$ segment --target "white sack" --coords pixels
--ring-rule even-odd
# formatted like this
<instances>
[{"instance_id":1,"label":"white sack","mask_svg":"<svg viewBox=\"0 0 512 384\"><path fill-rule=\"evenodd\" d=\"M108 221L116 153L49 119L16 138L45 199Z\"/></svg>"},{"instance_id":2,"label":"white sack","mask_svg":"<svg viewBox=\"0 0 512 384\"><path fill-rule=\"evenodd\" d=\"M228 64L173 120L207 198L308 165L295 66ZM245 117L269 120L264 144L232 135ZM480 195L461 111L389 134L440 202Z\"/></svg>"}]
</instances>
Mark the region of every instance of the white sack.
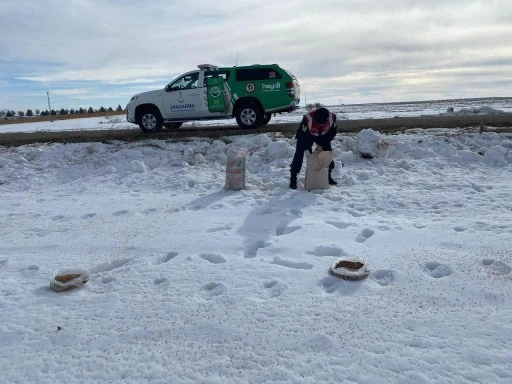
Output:
<instances>
[{"instance_id":1,"label":"white sack","mask_svg":"<svg viewBox=\"0 0 512 384\"><path fill-rule=\"evenodd\" d=\"M225 188L229 190L242 190L246 189L245 182L246 174L246 170L247 154L243 151L228 151L227 155L226 172L226 179Z\"/></svg>"},{"instance_id":2,"label":"white sack","mask_svg":"<svg viewBox=\"0 0 512 384\"><path fill-rule=\"evenodd\" d=\"M306 169L305 188L308 192L314 189L325 189L329 188L328 175L328 167L333 159L333 155L332 151L326 151L316 152L310 155L309 151L305 151L306 157L307 158L306 165Z\"/></svg>"}]
</instances>

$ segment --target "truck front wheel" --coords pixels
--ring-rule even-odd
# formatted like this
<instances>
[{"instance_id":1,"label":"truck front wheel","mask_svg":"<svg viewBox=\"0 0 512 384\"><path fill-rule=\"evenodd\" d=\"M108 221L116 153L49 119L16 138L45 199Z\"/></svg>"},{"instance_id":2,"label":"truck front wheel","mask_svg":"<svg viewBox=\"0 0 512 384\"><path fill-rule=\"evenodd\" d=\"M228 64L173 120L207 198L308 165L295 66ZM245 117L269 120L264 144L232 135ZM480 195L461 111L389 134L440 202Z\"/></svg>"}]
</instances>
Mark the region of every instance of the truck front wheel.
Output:
<instances>
[{"instance_id":1,"label":"truck front wheel","mask_svg":"<svg viewBox=\"0 0 512 384\"><path fill-rule=\"evenodd\" d=\"M241 128L254 128L260 126L263 116L262 112L258 106L254 103L244 103L237 108L236 116L236 120L238 124Z\"/></svg>"},{"instance_id":2,"label":"truck front wheel","mask_svg":"<svg viewBox=\"0 0 512 384\"><path fill-rule=\"evenodd\" d=\"M139 126L141 130L147 133L159 132L162 128L163 120L159 111L155 108L146 108L139 114Z\"/></svg>"}]
</instances>

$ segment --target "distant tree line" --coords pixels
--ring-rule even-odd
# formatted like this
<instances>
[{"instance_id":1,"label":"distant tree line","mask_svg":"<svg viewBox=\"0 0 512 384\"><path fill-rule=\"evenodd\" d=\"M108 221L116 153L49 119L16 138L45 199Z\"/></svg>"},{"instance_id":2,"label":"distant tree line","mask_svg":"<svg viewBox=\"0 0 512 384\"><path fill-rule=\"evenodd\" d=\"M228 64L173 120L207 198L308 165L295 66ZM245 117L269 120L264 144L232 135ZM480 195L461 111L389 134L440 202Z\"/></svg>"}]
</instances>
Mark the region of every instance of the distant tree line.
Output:
<instances>
[{"instance_id":1,"label":"distant tree line","mask_svg":"<svg viewBox=\"0 0 512 384\"><path fill-rule=\"evenodd\" d=\"M309 111L311 111L319 108L324 107L324 105L318 102L314 102L316 103L310 103L306 104L305 108Z\"/></svg>"},{"instance_id":2,"label":"distant tree line","mask_svg":"<svg viewBox=\"0 0 512 384\"><path fill-rule=\"evenodd\" d=\"M20 117L45 116L68 115L77 114L81 114L101 112L113 112L113 107L105 108L103 106L98 109L93 109L91 106L87 109L82 108L76 109L61 109L56 111L52 109L51 111L46 110L42 111L38 109L33 110L29 108L26 112L20 111L9 110L0 111L0 118L10 118L18 116ZM115 110L118 111L124 111L120 104Z\"/></svg>"}]
</instances>

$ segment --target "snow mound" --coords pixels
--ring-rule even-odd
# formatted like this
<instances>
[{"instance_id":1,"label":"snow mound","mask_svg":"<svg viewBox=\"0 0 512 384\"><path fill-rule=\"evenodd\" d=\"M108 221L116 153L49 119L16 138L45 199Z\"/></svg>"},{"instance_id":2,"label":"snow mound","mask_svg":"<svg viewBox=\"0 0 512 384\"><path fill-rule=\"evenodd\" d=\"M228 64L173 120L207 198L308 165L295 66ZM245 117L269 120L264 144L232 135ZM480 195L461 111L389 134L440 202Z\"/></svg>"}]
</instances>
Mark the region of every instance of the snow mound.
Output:
<instances>
[{"instance_id":1,"label":"snow mound","mask_svg":"<svg viewBox=\"0 0 512 384\"><path fill-rule=\"evenodd\" d=\"M505 112L501 110L494 109L488 106L482 106L480 107L475 107L463 108L457 111L453 111L453 108L450 108L447 110L448 114L462 115L487 114L500 114Z\"/></svg>"},{"instance_id":2,"label":"snow mound","mask_svg":"<svg viewBox=\"0 0 512 384\"><path fill-rule=\"evenodd\" d=\"M346 151L348 152L343 152L338 156L337 157L342 163L347 164L351 164L355 162L356 160L356 159L352 151Z\"/></svg>"},{"instance_id":3,"label":"snow mound","mask_svg":"<svg viewBox=\"0 0 512 384\"><path fill-rule=\"evenodd\" d=\"M382 137L380 133L375 131L371 129L362 129L358 134L355 141L355 150L359 153L361 157L371 159L378 156L381 151L386 148L386 144Z\"/></svg>"},{"instance_id":4,"label":"snow mound","mask_svg":"<svg viewBox=\"0 0 512 384\"><path fill-rule=\"evenodd\" d=\"M457 156L460 161L465 163L478 162L482 160L482 156L479 154L470 150L461 150L457 151Z\"/></svg>"},{"instance_id":5,"label":"snow mound","mask_svg":"<svg viewBox=\"0 0 512 384\"><path fill-rule=\"evenodd\" d=\"M274 160L286 158L290 158L294 154L295 150L289 143L282 141L275 141L269 143L266 147L264 152L267 159Z\"/></svg>"},{"instance_id":6,"label":"snow mound","mask_svg":"<svg viewBox=\"0 0 512 384\"><path fill-rule=\"evenodd\" d=\"M505 166L509 163L504 159L508 151L505 147L499 145L495 145L490 148L485 152L483 156L483 160L486 165L495 166Z\"/></svg>"}]
</instances>

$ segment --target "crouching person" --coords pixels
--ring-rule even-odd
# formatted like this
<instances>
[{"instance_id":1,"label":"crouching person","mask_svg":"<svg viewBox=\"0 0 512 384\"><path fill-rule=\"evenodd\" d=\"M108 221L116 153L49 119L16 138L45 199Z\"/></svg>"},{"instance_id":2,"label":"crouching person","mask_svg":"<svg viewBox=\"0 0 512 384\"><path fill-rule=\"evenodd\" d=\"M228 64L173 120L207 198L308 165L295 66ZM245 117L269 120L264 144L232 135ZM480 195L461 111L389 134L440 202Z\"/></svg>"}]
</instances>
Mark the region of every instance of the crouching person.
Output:
<instances>
[{"instance_id":1,"label":"crouching person","mask_svg":"<svg viewBox=\"0 0 512 384\"><path fill-rule=\"evenodd\" d=\"M304 153L307 149L311 154L313 142L317 145L315 151L332 151L331 142L334 138L337 132L336 115L327 109L322 107L304 115L296 134L296 148L290 169L291 174L290 179L290 189L297 189L297 177L302 167L304 157ZM334 161L330 161L328 178L330 186L338 183L332 179L331 173L334 166Z\"/></svg>"}]
</instances>

